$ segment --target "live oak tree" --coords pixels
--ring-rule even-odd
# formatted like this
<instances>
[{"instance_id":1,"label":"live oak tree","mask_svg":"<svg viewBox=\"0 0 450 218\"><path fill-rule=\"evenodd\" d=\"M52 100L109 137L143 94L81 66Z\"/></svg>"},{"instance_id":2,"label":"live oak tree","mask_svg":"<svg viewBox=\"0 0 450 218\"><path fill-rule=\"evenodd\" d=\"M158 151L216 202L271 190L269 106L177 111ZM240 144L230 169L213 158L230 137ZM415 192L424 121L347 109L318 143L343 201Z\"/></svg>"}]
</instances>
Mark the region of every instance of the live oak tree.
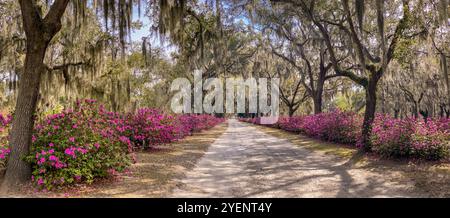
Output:
<instances>
[{"instance_id":1,"label":"live oak tree","mask_svg":"<svg viewBox=\"0 0 450 218\"><path fill-rule=\"evenodd\" d=\"M336 74L332 73L332 66L327 54L327 49L323 39L318 31L311 28L311 25L305 24L303 19L298 10L288 7L279 7L272 10L264 9L256 10L258 15L258 23L263 26L264 33L269 37L266 41L270 46L273 53L293 66L302 76L301 83L304 87L313 101L314 109L315 114L321 113L323 106L323 93L326 81L337 76ZM275 35L276 37L270 36Z\"/></svg>"},{"instance_id":2,"label":"live oak tree","mask_svg":"<svg viewBox=\"0 0 450 218\"><path fill-rule=\"evenodd\" d=\"M436 4L431 4L430 7L435 8L440 12L438 13L429 12L429 18L427 18L431 20L430 31L430 39L432 43L432 47L437 54L439 58L439 62L441 74L441 80L446 88L446 91L444 95L441 99L444 100L440 103L441 113L443 115L450 116L450 76L449 72L450 66L449 62L450 56L450 26L448 23L448 6L446 9L446 5L450 6L450 2L446 0L440 1Z\"/></svg>"},{"instance_id":3,"label":"live oak tree","mask_svg":"<svg viewBox=\"0 0 450 218\"><path fill-rule=\"evenodd\" d=\"M61 28L61 19L70 0L56 0L45 17L42 17L38 9L35 1L21 0L19 2L21 7L23 23L27 39L26 44L27 53L25 61L24 71L21 75L19 88L10 137L11 152L8 163L7 170L3 184L3 188L9 188L16 184L25 182L30 179L31 170L30 165L22 159L24 155L28 154L31 141L31 136L34 125L34 121L33 117L36 109L40 82L42 73L45 69L43 62L47 47L50 42L55 35Z\"/></svg>"},{"instance_id":4,"label":"live oak tree","mask_svg":"<svg viewBox=\"0 0 450 218\"><path fill-rule=\"evenodd\" d=\"M272 52L288 62L298 71L303 75L302 85L304 86L310 97L312 97L314 106L314 113L317 114L322 112L323 93L325 84L326 81L337 76L336 74L331 74L331 68L332 66L327 57L327 49L326 49L322 39L314 36L307 36L305 31L301 31L304 35L297 38L290 33L289 34L287 29L293 29L282 27L279 31L282 36L283 37L290 42L291 47L285 50L295 51L295 55L286 55L274 48L272 48ZM296 62L301 59L300 63ZM301 38L303 42L298 39Z\"/></svg>"},{"instance_id":5,"label":"live oak tree","mask_svg":"<svg viewBox=\"0 0 450 218\"><path fill-rule=\"evenodd\" d=\"M408 1L403 1L402 5L397 6L402 8L403 15L394 15L400 17L393 30L392 36L389 45L387 42L385 20L385 2L381 0L375 2L377 26L373 35L372 40L377 42L378 46L374 47L365 40L364 23L361 14L360 3L354 5L359 14L356 19L348 0L343 0L339 4L329 5L323 2L311 1L301 1L282 1L292 5L301 10L303 14L320 32L325 42L334 71L339 75L349 78L364 88L366 92L366 101L362 134L362 142L367 150L370 150L369 139L376 109L377 91L377 85L385 72L387 67L392 59L399 40L408 28L411 10ZM336 47L330 35L333 28L338 28L342 35L340 44L349 45L348 49L352 51L360 73L351 70L347 70L340 64L336 55ZM325 7L327 6L343 12L339 14L330 12L331 10L319 10L320 7ZM374 55L373 51L377 51Z\"/></svg>"},{"instance_id":6,"label":"live oak tree","mask_svg":"<svg viewBox=\"0 0 450 218\"><path fill-rule=\"evenodd\" d=\"M447 111L446 106L448 101L445 74L442 72L440 54L433 48L430 35L423 39L417 38L413 40L404 40L400 48L396 54L396 58L390 66L388 71L380 84L380 90L379 97L381 101L381 108L383 113L390 113L397 117L403 117L412 116L418 119L432 117L447 117Z\"/></svg>"},{"instance_id":7,"label":"live oak tree","mask_svg":"<svg viewBox=\"0 0 450 218\"><path fill-rule=\"evenodd\" d=\"M294 70L292 66L284 66L281 64L279 64L274 71L276 76L280 79L280 98L286 106L288 110L288 117L292 117L297 110L310 98L310 94L302 85L302 78L298 78L299 76L291 71Z\"/></svg>"},{"instance_id":8,"label":"live oak tree","mask_svg":"<svg viewBox=\"0 0 450 218\"><path fill-rule=\"evenodd\" d=\"M422 1L416 4L417 9L412 15L411 22L415 22L412 26L417 26L417 33L423 32L417 37L406 37L401 39L398 47L394 55L394 59L390 65L389 68L380 85L381 92L379 96L381 100L381 108L383 113L390 113L397 117L402 117L413 116L419 119L430 117L444 117L448 116L448 83L446 70L448 70L448 66L444 67L448 58L449 28L448 24L443 19L443 15L446 16L444 11L440 9L445 3L438 1Z\"/></svg>"},{"instance_id":9,"label":"live oak tree","mask_svg":"<svg viewBox=\"0 0 450 218\"><path fill-rule=\"evenodd\" d=\"M33 127L41 80L43 73L48 70L44 62L48 47L55 36L62 28L62 19L69 5L73 8L74 12L73 14L75 23L81 22L85 16L87 8L91 6L97 11L101 11L103 15L105 27L118 35L123 56L125 53L125 42L131 27L132 8L133 4L137 4L140 12L141 1L125 0L110 0L100 1L94 0L90 1L76 0L71 1L67 0L56 0L51 2L47 1L44 2L36 0L19 0L23 27L26 37L26 55L23 70L20 74L20 80L17 95L17 100L14 112L14 117L10 134L10 145L11 151L7 165L7 169L2 186L2 190L14 189L30 179L31 171L30 165L21 158L29 153ZM160 28L161 32L165 32L167 27L171 31L179 26L182 16L173 16L175 11L183 14L185 1L174 1L155 1L153 5L157 5L160 12Z\"/></svg>"},{"instance_id":10,"label":"live oak tree","mask_svg":"<svg viewBox=\"0 0 450 218\"><path fill-rule=\"evenodd\" d=\"M121 92L125 98L126 90L111 91L110 83L99 84L120 75L114 75L109 72L110 63L123 62L118 60L114 62L110 61L120 46L115 46L120 43L115 34L102 28L101 20L96 16L96 12L90 8L78 16L78 12L73 5L69 4L64 16L61 20L62 28L49 43L44 60L46 71L42 72L37 109L37 115L44 115L52 111L59 112L54 108L60 108L80 98L96 98L107 107L115 103L110 96ZM23 69L26 50L25 42L26 38L23 28L19 3L15 0L3 0L4 4L0 5L0 10L5 12L0 15L2 20L0 41L8 43L2 43L1 53L4 58L0 58L0 72L7 84L5 92L7 101L3 108L10 110L15 103L18 86L20 82L19 74ZM37 4L41 11L47 11L49 5L38 1ZM119 85L125 89L128 79L124 78ZM128 104L122 101L117 103L124 106ZM116 84L114 90L118 88Z\"/></svg>"},{"instance_id":11,"label":"live oak tree","mask_svg":"<svg viewBox=\"0 0 450 218\"><path fill-rule=\"evenodd\" d=\"M282 103L281 110L285 107L287 110L287 114L290 118L297 112L299 108L303 106L310 98L308 91L303 87L304 79L304 75L300 73L296 68L270 51L272 50L261 45L252 59L252 66L253 77L257 76L259 77L274 78L278 78L280 82L279 86L280 96L279 96ZM263 41L259 44L263 44L267 41Z\"/></svg>"}]
</instances>

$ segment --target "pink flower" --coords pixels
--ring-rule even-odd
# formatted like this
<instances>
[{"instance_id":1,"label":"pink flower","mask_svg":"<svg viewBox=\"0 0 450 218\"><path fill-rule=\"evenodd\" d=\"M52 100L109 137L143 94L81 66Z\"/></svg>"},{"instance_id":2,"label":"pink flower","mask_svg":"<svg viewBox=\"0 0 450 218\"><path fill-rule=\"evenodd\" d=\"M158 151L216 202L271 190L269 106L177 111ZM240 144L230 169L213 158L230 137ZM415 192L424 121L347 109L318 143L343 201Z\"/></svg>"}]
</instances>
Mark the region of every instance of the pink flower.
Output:
<instances>
[{"instance_id":1,"label":"pink flower","mask_svg":"<svg viewBox=\"0 0 450 218\"><path fill-rule=\"evenodd\" d=\"M58 161L54 164L54 166L56 169L60 169L66 167L66 165L65 164Z\"/></svg>"},{"instance_id":2,"label":"pink flower","mask_svg":"<svg viewBox=\"0 0 450 218\"><path fill-rule=\"evenodd\" d=\"M83 154L85 154L89 151L87 149L80 147L79 148L78 146L77 151Z\"/></svg>"},{"instance_id":3,"label":"pink flower","mask_svg":"<svg viewBox=\"0 0 450 218\"><path fill-rule=\"evenodd\" d=\"M50 162L51 161L57 161L58 159L56 156L52 155L49 157Z\"/></svg>"},{"instance_id":4,"label":"pink flower","mask_svg":"<svg viewBox=\"0 0 450 218\"><path fill-rule=\"evenodd\" d=\"M67 155L72 156L70 157L76 158L75 151L76 150L72 147L68 148L66 148L64 153Z\"/></svg>"},{"instance_id":5,"label":"pink flower","mask_svg":"<svg viewBox=\"0 0 450 218\"><path fill-rule=\"evenodd\" d=\"M6 148L0 148L0 160L5 159L10 152L10 149L8 148L4 149Z\"/></svg>"},{"instance_id":6,"label":"pink flower","mask_svg":"<svg viewBox=\"0 0 450 218\"><path fill-rule=\"evenodd\" d=\"M39 165L43 165L41 164L45 163L46 159L43 157L42 157L38 160L37 164Z\"/></svg>"}]
</instances>

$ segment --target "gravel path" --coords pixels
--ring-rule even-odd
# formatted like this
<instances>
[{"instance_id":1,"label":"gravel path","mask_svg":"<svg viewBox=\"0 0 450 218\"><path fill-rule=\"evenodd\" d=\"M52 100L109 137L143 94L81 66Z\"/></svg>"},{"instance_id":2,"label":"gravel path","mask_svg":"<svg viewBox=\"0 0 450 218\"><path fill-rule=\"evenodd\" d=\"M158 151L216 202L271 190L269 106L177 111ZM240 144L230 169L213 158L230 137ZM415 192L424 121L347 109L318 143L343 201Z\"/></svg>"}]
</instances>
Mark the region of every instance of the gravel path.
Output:
<instances>
[{"instance_id":1,"label":"gravel path","mask_svg":"<svg viewBox=\"0 0 450 218\"><path fill-rule=\"evenodd\" d=\"M229 120L228 129L211 145L206 153L192 170L188 172L185 178L181 180L181 185L173 191L171 197L421 197L419 193L414 192L412 184L401 180L395 172L372 171L367 169L360 169L345 165L345 161L332 155L327 155L305 149L293 144L286 140L274 137L262 132L249 124L239 122L235 120Z\"/></svg>"}]
</instances>

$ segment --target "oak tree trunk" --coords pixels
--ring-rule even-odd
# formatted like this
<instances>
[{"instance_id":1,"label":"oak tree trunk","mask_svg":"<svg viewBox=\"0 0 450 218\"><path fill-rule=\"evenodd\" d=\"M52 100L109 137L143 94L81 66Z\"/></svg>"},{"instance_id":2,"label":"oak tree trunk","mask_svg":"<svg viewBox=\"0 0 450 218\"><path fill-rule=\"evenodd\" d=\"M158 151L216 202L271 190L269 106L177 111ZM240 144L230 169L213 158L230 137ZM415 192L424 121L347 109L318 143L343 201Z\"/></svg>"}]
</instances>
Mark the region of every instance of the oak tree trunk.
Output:
<instances>
[{"instance_id":1,"label":"oak tree trunk","mask_svg":"<svg viewBox=\"0 0 450 218\"><path fill-rule=\"evenodd\" d=\"M372 125L374 120L376 109L376 104L377 96L376 98L377 88L377 84L378 80L374 78L370 78L366 87L365 88L366 100L365 107L365 111L363 123L362 136L363 149L367 151L371 150L370 143L370 137L372 130Z\"/></svg>"},{"instance_id":2,"label":"oak tree trunk","mask_svg":"<svg viewBox=\"0 0 450 218\"><path fill-rule=\"evenodd\" d=\"M4 181L2 185L5 189L12 188L19 184L23 184L31 178L31 169L30 164L24 161L23 157L29 153L31 141L32 132L34 124L34 114L38 98L41 75L44 69L43 61L45 53L47 47L46 43L38 39L28 39L26 56L24 70L20 78L18 93L12 124L12 128L10 134L10 139L11 151L7 165L7 169Z\"/></svg>"},{"instance_id":3,"label":"oak tree trunk","mask_svg":"<svg viewBox=\"0 0 450 218\"><path fill-rule=\"evenodd\" d=\"M316 91L315 95L313 97L314 110L314 114L317 114L322 113L322 98L323 88L319 88L320 86L318 86L318 89ZM323 85L321 86L323 87Z\"/></svg>"},{"instance_id":4,"label":"oak tree trunk","mask_svg":"<svg viewBox=\"0 0 450 218\"><path fill-rule=\"evenodd\" d=\"M24 69L20 76L20 80L16 105L13 118L12 127L9 138L11 153L9 154L6 172L1 188L2 192L14 191L20 188L20 185L30 180L31 176L31 165L22 159L29 154L34 123L34 116L38 99L41 76L45 69L44 60L46 50L51 40L61 29L61 19L67 7L69 0L55 0L46 16L42 18L35 1L23 0L19 0L24 28L26 36L26 55Z\"/></svg>"},{"instance_id":5,"label":"oak tree trunk","mask_svg":"<svg viewBox=\"0 0 450 218\"><path fill-rule=\"evenodd\" d=\"M294 106L292 105L288 105L288 113L289 117L292 117L294 115L295 111Z\"/></svg>"},{"instance_id":6,"label":"oak tree trunk","mask_svg":"<svg viewBox=\"0 0 450 218\"><path fill-rule=\"evenodd\" d=\"M326 79L326 75L328 71L322 63L320 66L320 71L318 81L317 79L316 90L311 94L313 94L312 99L313 97L314 110L314 114L317 114L322 113L322 105L323 99L322 101L323 90Z\"/></svg>"}]
</instances>

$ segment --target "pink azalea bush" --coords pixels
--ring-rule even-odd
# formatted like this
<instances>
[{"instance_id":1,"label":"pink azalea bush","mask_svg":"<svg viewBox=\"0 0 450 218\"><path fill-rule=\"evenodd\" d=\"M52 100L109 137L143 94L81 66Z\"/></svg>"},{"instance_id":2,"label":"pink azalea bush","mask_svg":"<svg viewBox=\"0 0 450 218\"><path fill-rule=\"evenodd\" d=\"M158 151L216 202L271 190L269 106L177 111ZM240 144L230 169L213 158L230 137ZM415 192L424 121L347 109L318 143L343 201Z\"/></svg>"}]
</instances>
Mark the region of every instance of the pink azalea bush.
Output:
<instances>
[{"instance_id":1,"label":"pink azalea bush","mask_svg":"<svg viewBox=\"0 0 450 218\"><path fill-rule=\"evenodd\" d=\"M151 147L155 145L169 143L179 138L180 138L176 129L177 121L175 117L171 115L166 115L155 109L144 108L138 110L137 113L132 115L129 119L129 123L131 127L130 138L136 148L141 148L146 149Z\"/></svg>"},{"instance_id":2,"label":"pink azalea bush","mask_svg":"<svg viewBox=\"0 0 450 218\"><path fill-rule=\"evenodd\" d=\"M307 116L304 117L302 123L298 125L300 125L301 132L311 137L312 137L338 143L351 144L355 144L358 140L361 134L362 118L355 113L351 112L344 112L337 110L334 111L329 113L324 113Z\"/></svg>"},{"instance_id":3,"label":"pink azalea bush","mask_svg":"<svg viewBox=\"0 0 450 218\"><path fill-rule=\"evenodd\" d=\"M49 189L77 183L92 183L95 179L115 175L123 170L135 160L133 151L137 149L145 149L157 145L173 142L193 133L211 128L225 120L209 115L168 115L154 109L144 108L139 110L135 113L122 114L108 111L94 100L87 100L78 101L74 109L66 110L57 114L50 115L36 123L32 140L31 153L24 159L32 164L32 182L38 186ZM0 167L4 166L10 151L8 147L7 132L11 122L11 116L4 117L0 115Z\"/></svg>"},{"instance_id":4,"label":"pink azalea bush","mask_svg":"<svg viewBox=\"0 0 450 218\"><path fill-rule=\"evenodd\" d=\"M443 122L430 119L426 122L422 119L409 118L403 119L395 119L387 115L377 115L373 127L371 141L373 151L387 157L408 157L432 160L438 160L448 156L449 148L449 132L442 126Z\"/></svg>"},{"instance_id":5,"label":"pink azalea bush","mask_svg":"<svg viewBox=\"0 0 450 218\"><path fill-rule=\"evenodd\" d=\"M219 118L206 114L199 114L201 115L193 114L186 114L184 115L180 115L178 118L182 127L182 129L187 130L192 133L195 132L199 132L203 130L209 129L224 121L224 119L223 118Z\"/></svg>"},{"instance_id":6,"label":"pink azalea bush","mask_svg":"<svg viewBox=\"0 0 450 218\"><path fill-rule=\"evenodd\" d=\"M440 130L446 133L450 134L450 118L442 118L438 119L434 120L434 121Z\"/></svg>"},{"instance_id":7,"label":"pink azalea bush","mask_svg":"<svg viewBox=\"0 0 450 218\"><path fill-rule=\"evenodd\" d=\"M450 139L450 119L428 119L426 123L423 119L406 118L401 120L393 118L387 115L378 114L374 122L372 134L370 141L372 146L372 151L383 156L399 158L403 157L433 160L443 159L449 157ZM289 117L281 117L276 124L270 126L292 132L300 133L315 138L332 142L347 144L357 147L361 133L361 129L363 117L353 112L344 112L336 110L331 112L312 115ZM243 118L239 120L256 124L260 124L259 118Z\"/></svg>"},{"instance_id":8,"label":"pink azalea bush","mask_svg":"<svg viewBox=\"0 0 450 218\"><path fill-rule=\"evenodd\" d=\"M197 132L211 128L225 120L213 116L204 114L200 115L191 114L177 115L170 115L162 113L156 109L142 108L128 120L130 120L129 124L132 128L129 136L131 140L136 148L147 149L156 145L169 143L180 139L195 132Z\"/></svg>"},{"instance_id":9,"label":"pink azalea bush","mask_svg":"<svg viewBox=\"0 0 450 218\"><path fill-rule=\"evenodd\" d=\"M32 180L34 184L49 189L60 186L83 182L88 183L92 183L95 178L107 177L111 172L122 171L131 163L130 153L132 148L131 141L119 131L122 127L123 123L118 115L104 110L101 106L97 106L93 100L87 100L78 103L74 110L67 110L61 113L49 116L37 124L35 128L35 132L32 139L33 142L30 155L25 158L31 163L33 168L32 175Z\"/></svg>"},{"instance_id":10,"label":"pink azalea bush","mask_svg":"<svg viewBox=\"0 0 450 218\"><path fill-rule=\"evenodd\" d=\"M275 127L278 128L288 131L293 132L300 132L302 127L303 119L304 118L299 116L295 116L293 117L280 117Z\"/></svg>"},{"instance_id":11,"label":"pink azalea bush","mask_svg":"<svg viewBox=\"0 0 450 218\"><path fill-rule=\"evenodd\" d=\"M333 142L351 144L356 143L360 134L360 127L362 123L362 119L356 114L352 112L344 112L337 110L329 113L323 113L314 115L287 117L280 117L277 123L270 126L292 132L302 133L311 137ZM243 118L242 121L248 122L256 124L260 124L260 118Z\"/></svg>"},{"instance_id":12,"label":"pink azalea bush","mask_svg":"<svg viewBox=\"0 0 450 218\"><path fill-rule=\"evenodd\" d=\"M5 167L8 155L9 155L10 151L8 144L8 141L7 136L10 125L12 119L11 115L4 116L0 114L0 169L4 167Z\"/></svg>"}]
</instances>

